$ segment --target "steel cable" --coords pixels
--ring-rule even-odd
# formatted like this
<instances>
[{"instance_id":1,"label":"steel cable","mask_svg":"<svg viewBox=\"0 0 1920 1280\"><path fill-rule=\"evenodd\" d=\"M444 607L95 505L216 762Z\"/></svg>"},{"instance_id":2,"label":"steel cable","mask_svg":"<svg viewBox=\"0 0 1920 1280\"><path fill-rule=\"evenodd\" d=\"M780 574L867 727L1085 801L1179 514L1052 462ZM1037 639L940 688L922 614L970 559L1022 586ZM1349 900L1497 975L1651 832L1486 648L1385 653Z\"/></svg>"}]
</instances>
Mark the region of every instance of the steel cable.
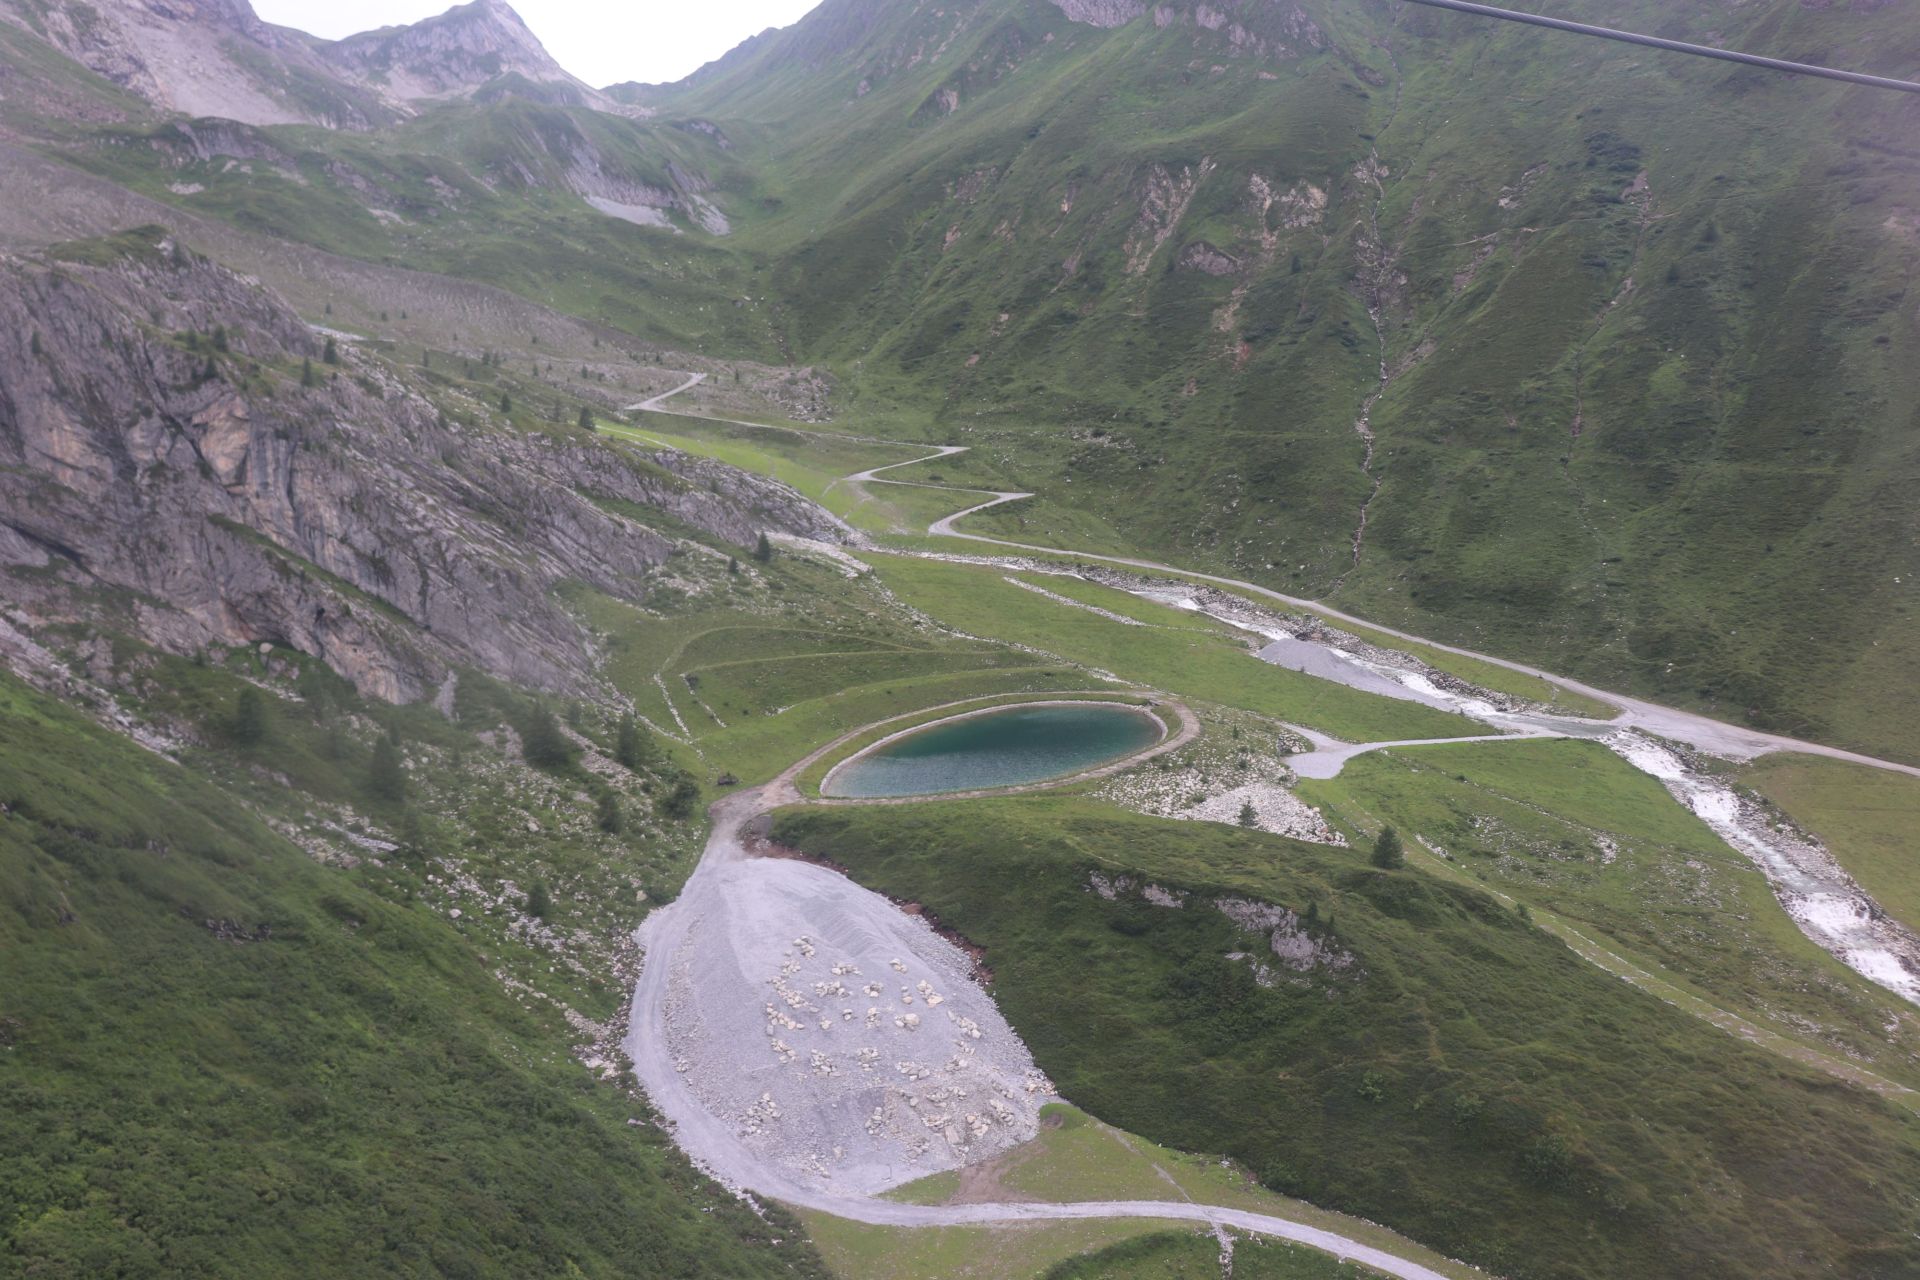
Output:
<instances>
[{"instance_id":1,"label":"steel cable","mask_svg":"<svg viewBox=\"0 0 1920 1280\"><path fill-rule=\"evenodd\" d=\"M1404 0L1410 3L1517 22L1660 49L1755 66L1767 69L1911 93L1920 93L1920 83L1786 60L1668 39L1460 0Z\"/></svg>"}]
</instances>

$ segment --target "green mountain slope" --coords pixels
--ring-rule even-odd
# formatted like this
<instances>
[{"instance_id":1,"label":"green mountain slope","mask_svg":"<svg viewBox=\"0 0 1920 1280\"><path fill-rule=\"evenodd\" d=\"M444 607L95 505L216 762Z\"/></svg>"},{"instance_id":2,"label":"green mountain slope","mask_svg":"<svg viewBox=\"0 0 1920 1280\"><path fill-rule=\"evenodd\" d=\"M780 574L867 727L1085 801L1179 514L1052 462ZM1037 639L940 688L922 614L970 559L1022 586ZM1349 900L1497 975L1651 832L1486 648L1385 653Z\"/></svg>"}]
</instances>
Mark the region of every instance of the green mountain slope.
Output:
<instances>
[{"instance_id":1,"label":"green mountain slope","mask_svg":"<svg viewBox=\"0 0 1920 1280\"><path fill-rule=\"evenodd\" d=\"M1912 1117L1869 1095L1775 1061L1589 967L1559 942L1475 889L1456 887L1413 870L1377 871L1361 855L1212 824L1170 824L1067 799L1032 799L784 812L775 837L846 867L866 885L916 904L981 948L1000 1004L1066 1098L1135 1133L1234 1156L1274 1189L1377 1220L1515 1280L1620 1277L1905 1276L1920 1266L1912 1236L1920 1146Z\"/></svg>"},{"instance_id":2,"label":"green mountain slope","mask_svg":"<svg viewBox=\"0 0 1920 1280\"><path fill-rule=\"evenodd\" d=\"M731 161L726 136L683 118L653 121L596 110L520 75L504 74L462 99L431 103L378 129L334 130L307 125L260 125L169 112L94 74L33 34L0 20L0 142L26 146L180 211L180 225L226 222L248 233L379 264L488 282L574 315L611 324L649 343L733 357L780 358L779 309L756 284L758 260L730 248L727 216L713 200L720 187L750 192L752 178ZM0 215L0 242L36 246L30 217ZM451 327L437 335L444 344L498 349L498 339ZM750 219L755 206L745 198L728 200L728 208Z\"/></svg>"},{"instance_id":3,"label":"green mountain slope","mask_svg":"<svg viewBox=\"0 0 1920 1280\"><path fill-rule=\"evenodd\" d=\"M1910 585L1919 569L1908 489L1915 475L1909 276L1920 254L1913 100L1384 3L1169 5L1111 30L1073 22L1045 0L878 6L835 2L647 101L721 120L784 211L756 239L780 263L800 351L859 370L873 403L931 401L958 433L1029 459L1028 484L1093 510L1130 509L1144 544L1414 626L1765 724L1915 758ZM1896 72L1920 58L1920 36L1882 7L1781 3L1735 8L1558 4L1553 11L1766 52Z\"/></svg>"},{"instance_id":4,"label":"green mountain slope","mask_svg":"<svg viewBox=\"0 0 1920 1280\"><path fill-rule=\"evenodd\" d=\"M41 1277L228 1275L578 1275L775 1276L821 1274L790 1221L762 1219L695 1173L620 1091L594 1085L541 1014L522 1007L492 971L499 958L386 876L324 867L278 836L246 806L193 771L142 751L6 677L0 693L0 952L7 956L0 1002L0 1224L0 1272Z\"/></svg>"}]
</instances>

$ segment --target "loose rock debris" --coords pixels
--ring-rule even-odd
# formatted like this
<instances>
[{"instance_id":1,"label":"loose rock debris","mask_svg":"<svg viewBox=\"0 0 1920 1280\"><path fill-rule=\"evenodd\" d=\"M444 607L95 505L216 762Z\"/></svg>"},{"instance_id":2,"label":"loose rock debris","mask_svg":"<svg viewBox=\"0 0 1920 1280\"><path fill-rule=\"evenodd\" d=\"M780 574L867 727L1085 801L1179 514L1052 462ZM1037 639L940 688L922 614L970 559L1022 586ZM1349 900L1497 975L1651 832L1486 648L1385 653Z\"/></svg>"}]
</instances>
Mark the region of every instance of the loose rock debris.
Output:
<instances>
[{"instance_id":1,"label":"loose rock debris","mask_svg":"<svg viewBox=\"0 0 1920 1280\"><path fill-rule=\"evenodd\" d=\"M669 1048L688 1086L760 1157L807 1184L865 1193L982 1159L1034 1137L1039 1109L1055 1092L984 990L971 979L972 959L921 919L817 866L791 860L751 859L728 865L726 891L672 971L666 1010ZM870 980L872 973L890 973L890 983Z\"/></svg>"}]
</instances>

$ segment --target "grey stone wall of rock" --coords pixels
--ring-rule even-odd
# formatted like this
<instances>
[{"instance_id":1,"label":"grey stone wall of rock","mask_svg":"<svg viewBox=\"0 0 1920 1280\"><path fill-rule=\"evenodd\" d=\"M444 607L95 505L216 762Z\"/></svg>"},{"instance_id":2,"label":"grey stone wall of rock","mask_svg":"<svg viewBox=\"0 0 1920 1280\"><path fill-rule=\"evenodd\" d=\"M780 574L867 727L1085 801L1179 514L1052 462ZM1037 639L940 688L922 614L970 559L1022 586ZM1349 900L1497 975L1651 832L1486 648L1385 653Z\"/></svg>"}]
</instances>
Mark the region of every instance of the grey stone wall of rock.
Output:
<instances>
[{"instance_id":1,"label":"grey stone wall of rock","mask_svg":"<svg viewBox=\"0 0 1920 1280\"><path fill-rule=\"evenodd\" d=\"M839 522L788 488L710 461L666 453L651 458L597 441L521 434L489 421L450 421L406 375L341 343L341 368L322 365L323 339L266 288L159 238L103 265L0 256L0 593L34 619L120 627L174 652L191 653L210 643L275 643L317 655L366 694L400 702L430 697L453 667L469 665L514 682L576 695L596 691L593 639L554 591L569 581L628 599L645 599L648 573L674 549L671 539L595 504L607 497L659 510L679 523L746 547L764 530L839 541ZM320 374L312 388L299 383L303 359ZM214 329L224 330L226 351L214 351Z\"/></svg>"}]
</instances>

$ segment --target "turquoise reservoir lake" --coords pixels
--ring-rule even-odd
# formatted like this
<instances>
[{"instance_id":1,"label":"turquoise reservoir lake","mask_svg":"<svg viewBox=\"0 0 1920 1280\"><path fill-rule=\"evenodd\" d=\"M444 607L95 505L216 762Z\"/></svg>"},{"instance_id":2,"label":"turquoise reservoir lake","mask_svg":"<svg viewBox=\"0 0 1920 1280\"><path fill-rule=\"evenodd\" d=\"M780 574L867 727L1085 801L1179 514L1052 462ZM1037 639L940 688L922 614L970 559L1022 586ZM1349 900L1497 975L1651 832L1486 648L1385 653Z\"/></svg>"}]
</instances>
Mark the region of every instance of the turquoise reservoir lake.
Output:
<instances>
[{"instance_id":1,"label":"turquoise reservoir lake","mask_svg":"<svg viewBox=\"0 0 1920 1280\"><path fill-rule=\"evenodd\" d=\"M832 770L823 784L822 795L851 798L895 797L1018 786L1069 776L1146 749L1161 739L1161 723L1139 708L1113 704L1081 704L1020 706L934 724L878 746Z\"/></svg>"}]
</instances>

